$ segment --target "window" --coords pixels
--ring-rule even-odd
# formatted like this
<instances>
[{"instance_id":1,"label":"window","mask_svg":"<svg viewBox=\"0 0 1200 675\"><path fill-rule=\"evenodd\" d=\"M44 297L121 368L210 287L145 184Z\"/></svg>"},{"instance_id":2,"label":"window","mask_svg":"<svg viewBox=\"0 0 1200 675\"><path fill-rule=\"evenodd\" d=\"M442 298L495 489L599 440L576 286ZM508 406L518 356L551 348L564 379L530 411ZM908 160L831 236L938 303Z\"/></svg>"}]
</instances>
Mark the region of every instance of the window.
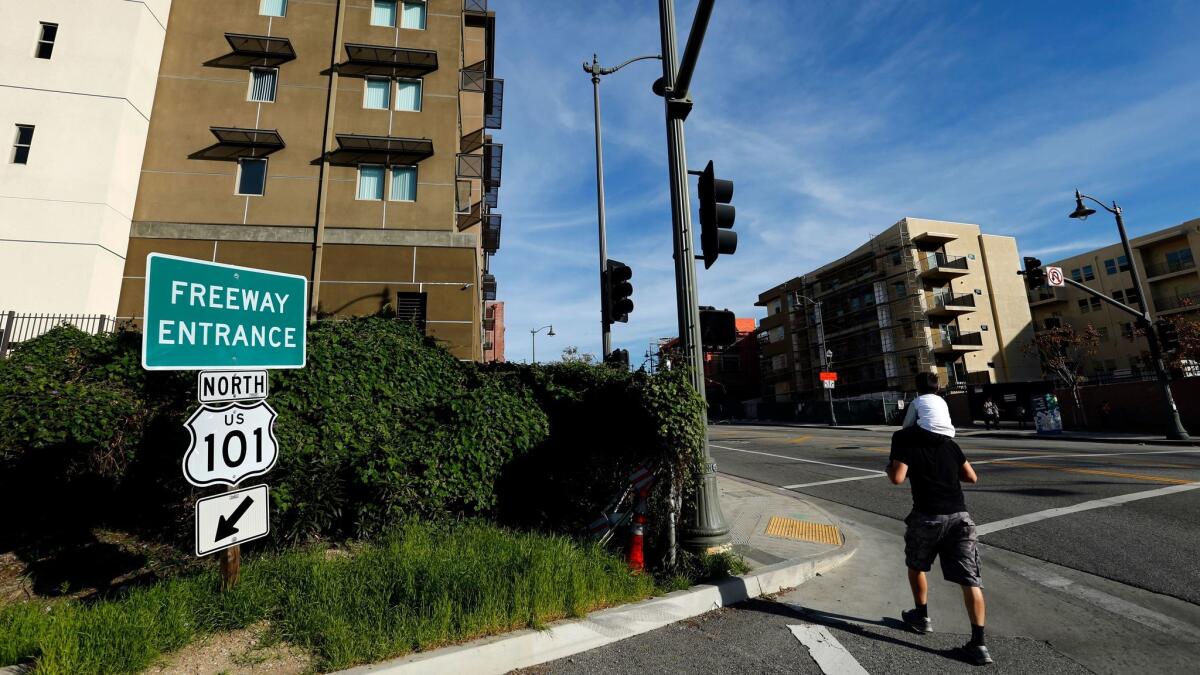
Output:
<instances>
[{"instance_id":1,"label":"window","mask_svg":"<svg viewBox=\"0 0 1200 675\"><path fill-rule=\"evenodd\" d=\"M396 110L407 111L420 112L422 103L422 80L417 79L413 80L401 79L397 81Z\"/></svg>"},{"instance_id":2,"label":"window","mask_svg":"<svg viewBox=\"0 0 1200 675\"><path fill-rule=\"evenodd\" d=\"M1125 303L1123 291L1119 290L1113 291L1112 297L1119 302Z\"/></svg>"},{"instance_id":3,"label":"window","mask_svg":"<svg viewBox=\"0 0 1200 675\"><path fill-rule=\"evenodd\" d=\"M392 166L391 171L391 186L389 199L393 201L406 201L411 202L416 201L417 191L417 168L413 166Z\"/></svg>"},{"instance_id":4,"label":"window","mask_svg":"<svg viewBox=\"0 0 1200 675\"><path fill-rule=\"evenodd\" d=\"M237 195L250 196L262 196L265 192L265 184L267 169L267 160L263 158L243 158L238 160Z\"/></svg>"},{"instance_id":5,"label":"window","mask_svg":"<svg viewBox=\"0 0 1200 675\"><path fill-rule=\"evenodd\" d=\"M1135 288L1132 287L1125 290L1126 303L1132 305L1140 305L1138 298Z\"/></svg>"},{"instance_id":6,"label":"window","mask_svg":"<svg viewBox=\"0 0 1200 675\"><path fill-rule=\"evenodd\" d=\"M390 88L391 80L384 78L375 78L369 77L365 79L363 108L368 109L387 109L389 105Z\"/></svg>"},{"instance_id":7,"label":"window","mask_svg":"<svg viewBox=\"0 0 1200 675\"><path fill-rule=\"evenodd\" d=\"M1106 274L1111 276L1117 273L1117 265L1115 259L1106 259L1104 262L1105 270Z\"/></svg>"},{"instance_id":8,"label":"window","mask_svg":"<svg viewBox=\"0 0 1200 675\"><path fill-rule=\"evenodd\" d=\"M50 60L54 47L58 28L58 24L54 23L40 22L40 32L35 53L36 58Z\"/></svg>"},{"instance_id":9,"label":"window","mask_svg":"<svg viewBox=\"0 0 1200 675\"><path fill-rule=\"evenodd\" d=\"M403 13L401 19L401 28L423 30L426 28L426 2L415 0L405 0L403 4Z\"/></svg>"},{"instance_id":10,"label":"window","mask_svg":"<svg viewBox=\"0 0 1200 675\"><path fill-rule=\"evenodd\" d=\"M29 154L35 127L31 125L16 124L16 136L11 163L16 164L27 164Z\"/></svg>"},{"instance_id":11,"label":"window","mask_svg":"<svg viewBox=\"0 0 1200 675\"><path fill-rule=\"evenodd\" d=\"M1108 341L1109 333L1109 328L1106 326L1102 326L1097 328L1098 335L1100 340L1106 342Z\"/></svg>"},{"instance_id":12,"label":"window","mask_svg":"<svg viewBox=\"0 0 1200 675\"><path fill-rule=\"evenodd\" d=\"M897 298L904 298L907 294L907 289L906 282L902 281L894 282L894 293Z\"/></svg>"},{"instance_id":13,"label":"window","mask_svg":"<svg viewBox=\"0 0 1200 675\"><path fill-rule=\"evenodd\" d=\"M397 0L373 0L370 24L376 26L382 26L395 27L397 15Z\"/></svg>"},{"instance_id":14,"label":"window","mask_svg":"<svg viewBox=\"0 0 1200 675\"><path fill-rule=\"evenodd\" d=\"M1100 311L1102 303L1100 299L1096 297L1091 297L1089 300L1092 311Z\"/></svg>"},{"instance_id":15,"label":"window","mask_svg":"<svg viewBox=\"0 0 1200 675\"><path fill-rule=\"evenodd\" d=\"M910 338L914 337L914 333L912 323L909 319L903 319L900 321L904 338Z\"/></svg>"},{"instance_id":16,"label":"window","mask_svg":"<svg viewBox=\"0 0 1200 675\"><path fill-rule=\"evenodd\" d=\"M379 165L359 165L358 170L358 183L356 199L361 200L382 200L384 192L384 167Z\"/></svg>"},{"instance_id":17,"label":"window","mask_svg":"<svg viewBox=\"0 0 1200 675\"><path fill-rule=\"evenodd\" d=\"M269 68L250 68L250 83L248 100L252 102L274 102L276 97L276 90L277 70Z\"/></svg>"},{"instance_id":18,"label":"window","mask_svg":"<svg viewBox=\"0 0 1200 675\"><path fill-rule=\"evenodd\" d=\"M397 292L397 318L401 321L411 322L421 333L425 332L426 324L427 294L423 292Z\"/></svg>"},{"instance_id":19,"label":"window","mask_svg":"<svg viewBox=\"0 0 1200 675\"><path fill-rule=\"evenodd\" d=\"M773 343L781 341L784 339L784 328L781 326L769 330L769 341Z\"/></svg>"},{"instance_id":20,"label":"window","mask_svg":"<svg viewBox=\"0 0 1200 675\"><path fill-rule=\"evenodd\" d=\"M769 314L773 315L781 313L782 309L782 304L781 300L775 300L770 303L769 308Z\"/></svg>"},{"instance_id":21,"label":"window","mask_svg":"<svg viewBox=\"0 0 1200 675\"><path fill-rule=\"evenodd\" d=\"M1062 327L1061 319L1057 317L1051 317L1044 320L1044 326L1046 330L1052 330L1060 328Z\"/></svg>"},{"instance_id":22,"label":"window","mask_svg":"<svg viewBox=\"0 0 1200 675\"><path fill-rule=\"evenodd\" d=\"M1082 282L1083 280L1080 268L1073 268L1070 273L1072 279L1078 282Z\"/></svg>"},{"instance_id":23,"label":"window","mask_svg":"<svg viewBox=\"0 0 1200 675\"><path fill-rule=\"evenodd\" d=\"M1091 281L1095 279L1094 268L1090 265L1086 265L1082 267L1083 280L1087 281Z\"/></svg>"},{"instance_id":24,"label":"window","mask_svg":"<svg viewBox=\"0 0 1200 675\"><path fill-rule=\"evenodd\" d=\"M1192 268L1194 264L1193 254L1190 248L1187 248L1174 251L1166 253L1167 270L1173 272Z\"/></svg>"},{"instance_id":25,"label":"window","mask_svg":"<svg viewBox=\"0 0 1200 675\"><path fill-rule=\"evenodd\" d=\"M1129 271L1130 267L1128 259L1126 255L1122 255L1117 258L1118 264L1118 270L1124 272Z\"/></svg>"},{"instance_id":26,"label":"window","mask_svg":"<svg viewBox=\"0 0 1200 675\"><path fill-rule=\"evenodd\" d=\"M286 14L287 4L287 0L260 0L260 15L274 17L284 17Z\"/></svg>"},{"instance_id":27,"label":"window","mask_svg":"<svg viewBox=\"0 0 1200 675\"><path fill-rule=\"evenodd\" d=\"M1090 311L1088 301L1087 299L1078 299L1078 308L1080 313L1087 313Z\"/></svg>"}]
</instances>

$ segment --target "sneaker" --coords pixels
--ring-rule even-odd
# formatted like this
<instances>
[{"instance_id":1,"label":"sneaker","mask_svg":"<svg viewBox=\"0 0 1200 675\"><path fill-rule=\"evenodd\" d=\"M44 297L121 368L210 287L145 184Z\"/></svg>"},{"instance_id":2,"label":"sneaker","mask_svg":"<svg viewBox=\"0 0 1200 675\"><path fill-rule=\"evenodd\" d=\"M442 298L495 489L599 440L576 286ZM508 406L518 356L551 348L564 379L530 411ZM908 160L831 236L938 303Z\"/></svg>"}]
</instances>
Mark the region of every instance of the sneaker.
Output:
<instances>
[{"instance_id":1,"label":"sneaker","mask_svg":"<svg viewBox=\"0 0 1200 675\"><path fill-rule=\"evenodd\" d=\"M978 645L969 642L958 649L959 654L968 662L978 666L988 665L994 663L988 649L985 645Z\"/></svg>"},{"instance_id":2,"label":"sneaker","mask_svg":"<svg viewBox=\"0 0 1200 675\"><path fill-rule=\"evenodd\" d=\"M932 624L931 619L927 616L920 616L916 609L903 610L901 616L905 624L915 632L921 634L926 634L932 632Z\"/></svg>"}]
</instances>

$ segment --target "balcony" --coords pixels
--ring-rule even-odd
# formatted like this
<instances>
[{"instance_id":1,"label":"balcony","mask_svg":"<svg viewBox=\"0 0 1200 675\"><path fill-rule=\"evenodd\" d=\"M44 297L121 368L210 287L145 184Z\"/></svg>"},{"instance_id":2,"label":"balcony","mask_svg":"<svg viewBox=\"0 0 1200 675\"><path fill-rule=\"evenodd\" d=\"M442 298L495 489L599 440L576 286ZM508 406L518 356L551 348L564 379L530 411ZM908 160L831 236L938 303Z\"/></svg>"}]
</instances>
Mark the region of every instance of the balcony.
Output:
<instances>
[{"instance_id":1,"label":"balcony","mask_svg":"<svg viewBox=\"0 0 1200 675\"><path fill-rule=\"evenodd\" d=\"M495 301L497 297L497 284L495 276L489 273L484 273L481 278L481 289L484 301Z\"/></svg>"},{"instance_id":2,"label":"balcony","mask_svg":"<svg viewBox=\"0 0 1200 675\"><path fill-rule=\"evenodd\" d=\"M483 150L484 166L484 175L482 176L485 186L492 188L498 188L501 184L501 179L503 159L503 145L496 143L485 143Z\"/></svg>"},{"instance_id":3,"label":"balcony","mask_svg":"<svg viewBox=\"0 0 1200 675\"><path fill-rule=\"evenodd\" d=\"M969 274L968 259L962 256L948 256L942 253L935 253L923 257L921 263L921 277L928 279L948 279Z\"/></svg>"},{"instance_id":4,"label":"balcony","mask_svg":"<svg viewBox=\"0 0 1200 675\"><path fill-rule=\"evenodd\" d=\"M1196 267L1194 259L1185 259L1187 260L1169 261L1160 263L1148 264L1145 267L1145 275L1149 281L1156 281L1162 278L1168 278L1182 273L1194 271Z\"/></svg>"},{"instance_id":5,"label":"balcony","mask_svg":"<svg viewBox=\"0 0 1200 675\"><path fill-rule=\"evenodd\" d=\"M963 333L943 332L940 337L940 344L935 345L933 351L940 353L951 353L982 350L983 346L981 333L977 332Z\"/></svg>"},{"instance_id":6,"label":"balcony","mask_svg":"<svg viewBox=\"0 0 1200 675\"><path fill-rule=\"evenodd\" d=\"M488 5L487 0L464 0L463 5L463 11L471 13L486 13L488 10Z\"/></svg>"},{"instance_id":7,"label":"balcony","mask_svg":"<svg viewBox=\"0 0 1200 675\"><path fill-rule=\"evenodd\" d=\"M490 186L484 190L484 202L490 210L498 208L498 189Z\"/></svg>"},{"instance_id":8,"label":"balcony","mask_svg":"<svg viewBox=\"0 0 1200 675\"><path fill-rule=\"evenodd\" d=\"M484 127L488 129L500 129L502 125L504 89L504 79L491 78L486 81L484 120Z\"/></svg>"},{"instance_id":9,"label":"balcony","mask_svg":"<svg viewBox=\"0 0 1200 675\"><path fill-rule=\"evenodd\" d=\"M1051 304L1059 302L1067 302L1066 294L1057 289L1039 289L1029 293L1029 303L1031 307Z\"/></svg>"},{"instance_id":10,"label":"balcony","mask_svg":"<svg viewBox=\"0 0 1200 675\"><path fill-rule=\"evenodd\" d=\"M1187 291L1177 292L1175 295L1155 297L1153 301L1156 311L1161 314L1164 313L1200 309L1200 289L1192 289Z\"/></svg>"},{"instance_id":11,"label":"balcony","mask_svg":"<svg viewBox=\"0 0 1200 675\"><path fill-rule=\"evenodd\" d=\"M489 214L483 217L482 248L485 253L492 254L496 253L500 246L501 225L502 219L500 214Z\"/></svg>"},{"instance_id":12,"label":"balcony","mask_svg":"<svg viewBox=\"0 0 1200 675\"><path fill-rule=\"evenodd\" d=\"M927 312L931 315L950 316L968 313L976 309L976 302L974 294L953 295L949 293L934 293Z\"/></svg>"}]
</instances>

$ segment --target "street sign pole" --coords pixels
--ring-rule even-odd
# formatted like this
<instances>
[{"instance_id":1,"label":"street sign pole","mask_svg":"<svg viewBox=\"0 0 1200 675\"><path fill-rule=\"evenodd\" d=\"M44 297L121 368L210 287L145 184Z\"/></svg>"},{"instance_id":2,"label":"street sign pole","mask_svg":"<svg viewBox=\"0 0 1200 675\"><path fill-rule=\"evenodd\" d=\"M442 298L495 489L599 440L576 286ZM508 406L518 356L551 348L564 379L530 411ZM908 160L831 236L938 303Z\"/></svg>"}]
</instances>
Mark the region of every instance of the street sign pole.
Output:
<instances>
[{"instance_id":1,"label":"street sign pole","mask_svg":"<svg viewBox=\"0 0 1200 675\"><path fill-rule=\"evenodd\" d=\"M219 566L221 577L220 589L223 593L233 588L239 583L240 579L241 556L240 545L233 545L219 552ZM235 484L226 488L226 493L234 492L237 488Z\"/></svg>"}]
</instances>

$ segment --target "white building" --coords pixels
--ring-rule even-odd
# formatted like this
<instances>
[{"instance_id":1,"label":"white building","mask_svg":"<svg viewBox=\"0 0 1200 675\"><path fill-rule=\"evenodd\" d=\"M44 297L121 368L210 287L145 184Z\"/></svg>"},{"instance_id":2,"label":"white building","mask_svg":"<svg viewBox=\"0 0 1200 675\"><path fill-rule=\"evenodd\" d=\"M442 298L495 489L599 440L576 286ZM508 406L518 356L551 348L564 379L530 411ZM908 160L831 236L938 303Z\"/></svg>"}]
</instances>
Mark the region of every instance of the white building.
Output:
<instances>
[{"instance_id":1,"label":"white building","mask_svg":"<svg viewBox=\"0 0 1200 675\"><path fill-rule=\"evenodd\" d=\"M0 0L0 140L7 144L0 154L0 311L115 315L124 261L171 0Z\"/></svg>"}]
</instances>

